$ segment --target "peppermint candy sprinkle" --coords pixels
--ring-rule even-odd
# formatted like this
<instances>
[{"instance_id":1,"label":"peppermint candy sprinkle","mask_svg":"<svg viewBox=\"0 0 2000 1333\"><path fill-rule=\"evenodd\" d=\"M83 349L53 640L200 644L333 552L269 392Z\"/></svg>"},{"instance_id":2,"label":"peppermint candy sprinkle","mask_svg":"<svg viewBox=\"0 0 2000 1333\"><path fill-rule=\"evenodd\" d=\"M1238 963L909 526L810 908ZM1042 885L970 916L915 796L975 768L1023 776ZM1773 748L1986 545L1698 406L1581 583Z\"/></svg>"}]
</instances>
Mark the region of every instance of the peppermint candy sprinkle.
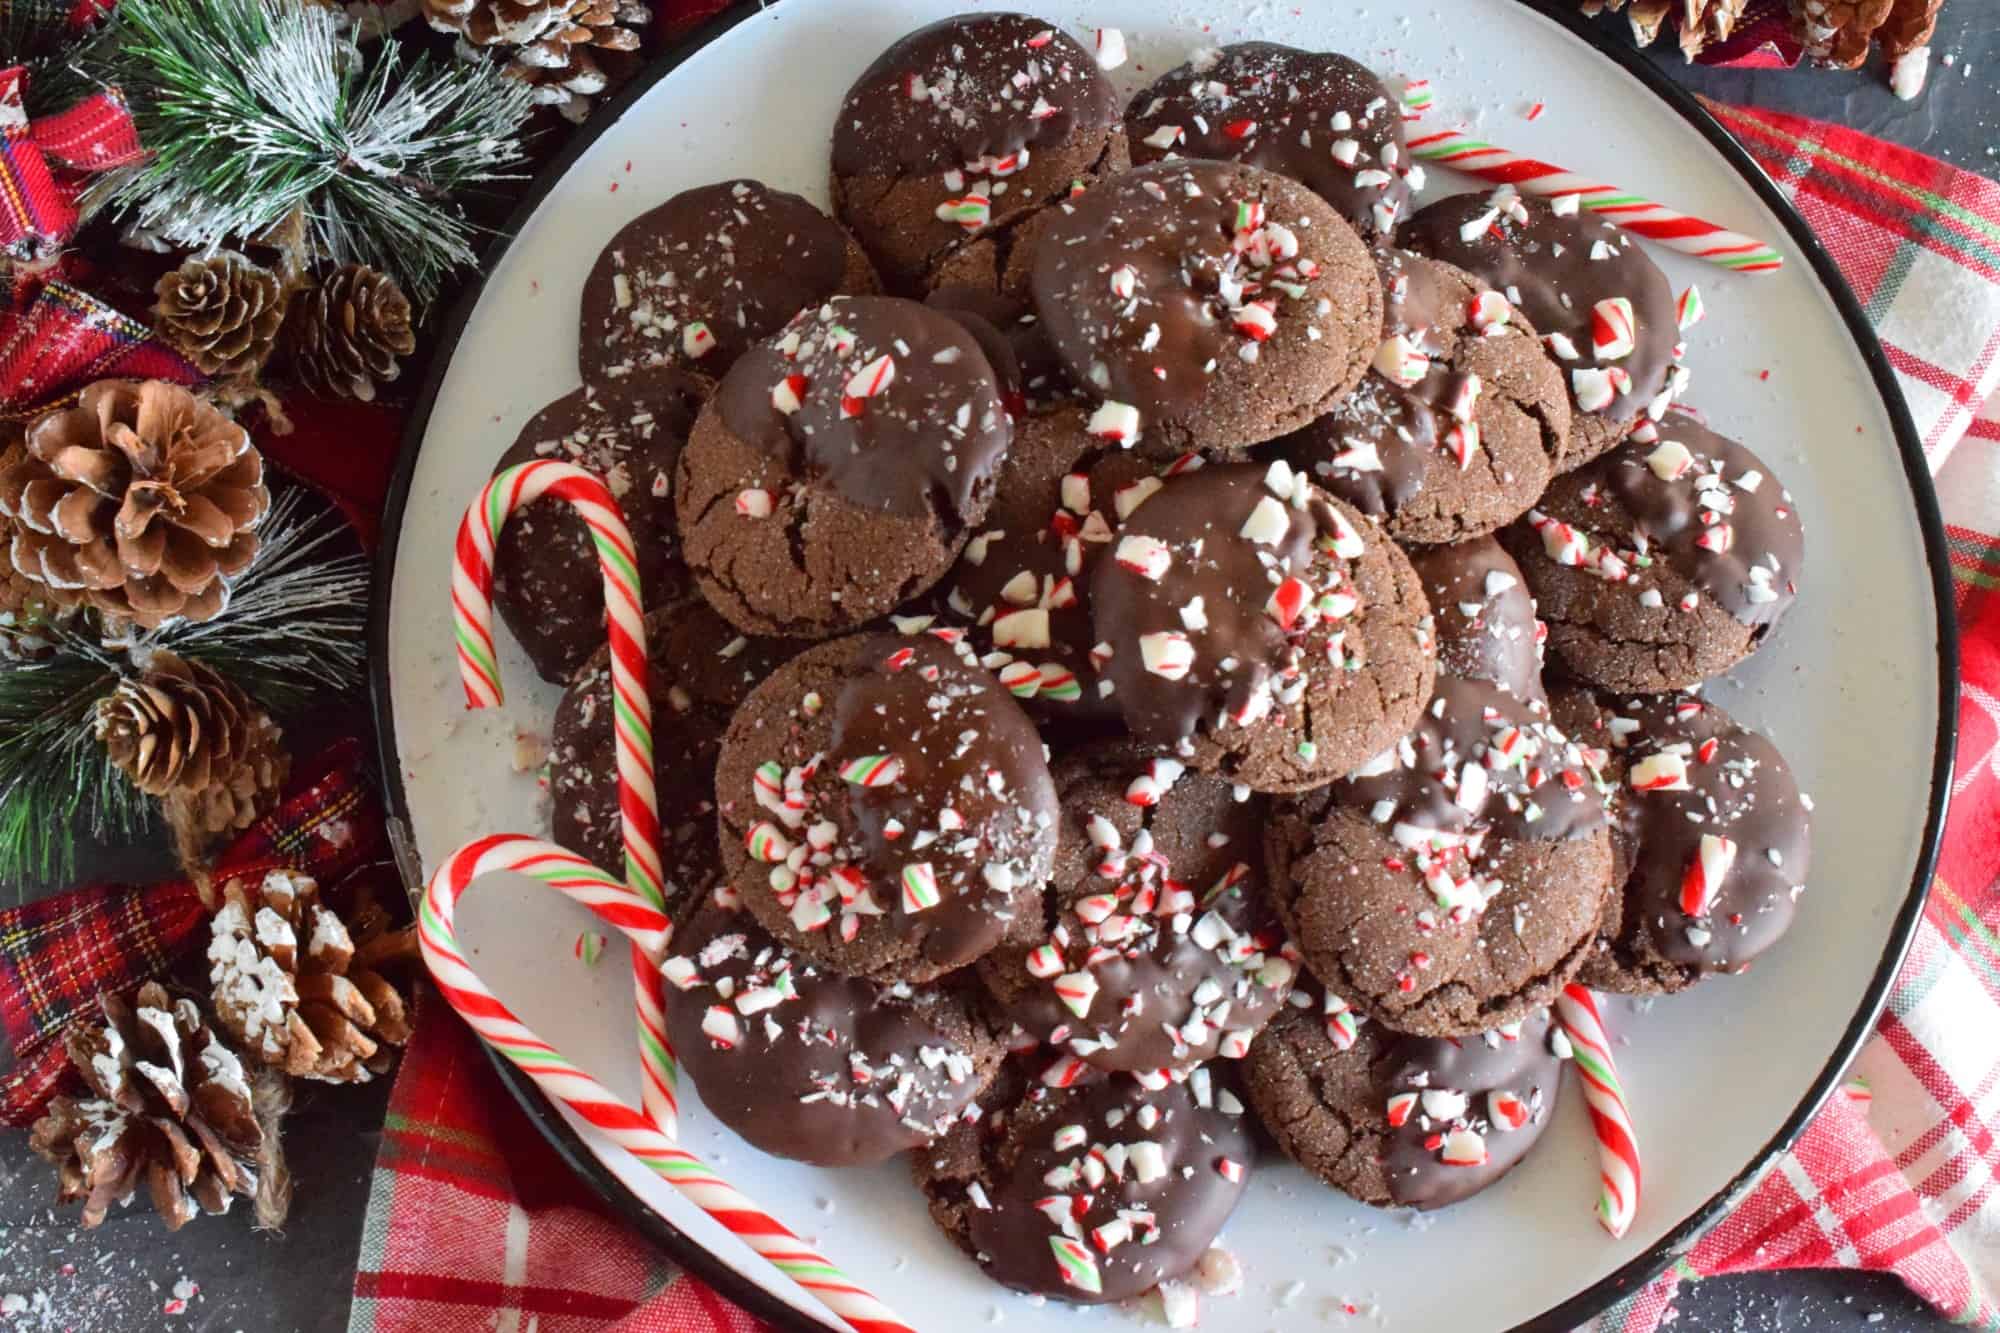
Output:
<instances>
[{"instance_id":1,"label":"peppermint candy sprinkle","mask_svg":"<svg viewBox=\"0 0 2000 1333\"><path fill-rule=\"evenodd\" d=\"M1690 917L1704 917L1708 914L1720 891L1721 885L1733 866L1737 856L1737 844L1730 838L1704 833L1699 840L1697 851L1683 875L1678 902L1682 911Z\"/></svg>"},{"instance_id":2,"label":"peppermint candy sprinkle","mask_svg":"<svg viewBox=\"0 0 2000 1333\"><path fill-rule=\"evenodd\" d=\"M1579 409L1594 413L1606 411L1615 403L1619 395L1630 390L1632 383L1629 373L1619 366L1606 368L1579 368L1572 371L1572 387Z\"/></svg>"},{"instance_id":3,"label":"peppermint candy sprinkle","mask_svg":"<svg viewBox=\"0 0 2000 1333\"><path fill-rule=\"evenodd\" d=\"M1636 318L1632 302L1626 297L1613 297L1596 302L1592 312L1592 334L1595 353L1599 361L1618 361L1630 356L1636 349Z\"/></svg>"},{"instance_id":4,"label":"peppermint candy sprinkle","mask_svg":"<svg viewBox=\"0 0 2000 1333\"><path fill-rule=\"evenodd\" d=\"M683 327L683 352L690 359L699 360L714 350L717 344L714 335L706 324L700 321L691 321Z\"/></svg>"},{"instance_id":5,"label":"peppermint candy sprinkle","mask_svg":"<svg viewBox=\"0 0 2000 1333\"><path fill-rule=\"evenodd\" d=\"M1094 57L1100 69L1108 72L1121 67L1128 58L1127 41L1119 28L1100 28L1095 33Z\"/></svg>"},{"instance_id":6,"label":"peppermint candy sprinkle","mask_svg":"<svg viewBox=\"0 0 2000 1333\"><path fill-rule=\"evenodd\" d=\"M1106 401L1094 411L1087 425L1087 432L1094 437L1105 439L1129 448L1141 438L1141 417L1137 407L1113 401Z\"/></svg>"},{"instance_id":7,"label":"peppermint candy sprinkle","mask_svg":"<svg viewBox=\"0 0 2000 1333\"><path fill-rule=\"evenodd\" d=\"M893 755L869 755L853 759L842 765L838 775L848 783L864 787L877 788L890 785L898 781L902 773L901 761Z\"/></svg>"},{"instance_id":8,"label":"peppermint candy sprinkle","mask_svg":"<svg viewBox=\"0 0 2000 1333\"><path fill-rule=\"evenodd\" d=\"M795 373L785 376L772 389L772 407L782 414L789 416L797 412L802 405L803 396L810 384L807 376Z\"/></svg>"},{"instance_id":9,"label":"peppermint candy sprinkle","mask_svg":"<svg viewBox=\"0 0 2000 1333\"><path fill-rule=\"evenodd\" d=\"M1412 387L1423 380L1428 373L1431 362L1429 355L1406 335L1399 333L1384 339L1379 343L1372 362L1373 368L1386 379L1404 388Z\"/></svg>"},{"instance_id":10,"label":"peppermint candy sprinkle","mask_svg":"<svg viewBox=\"0 0 2000 1333\"><path fill-rule=\"evenodd\" d=\"M1671 751L1662 751L1645 757L1633 765L1628 775L1629 785L1636 791L1646 792L1690 790L1686 762L1682 755Z\"/></svg>"},{"instance_id":11,"label":"peppermint candy sprinkle","mask_svg":"<svg viewBox=\"0 0 2000 1333\"><path fill-rule=\"evenodd\" d=\"M754 519L768 518L773 513L773 499L769 491L761 488L749 488L739 492L734 503L736 512L742 516Z\"/></svg>"},{"instance_id":12,"label":"peppermint candy sprinkle","mask_svg":"<svg viewBox=\"0 0 2000 1333\"><path fill-rule=\"evenodd\" d=\"M902 905L906 912L915 913L938 905L941 899L934 869L930 862L919 862L904 867L901 873Z\"/></svg>"},{"instance_id":13,"label":"peppermint candy sprinkle","mask_svg":"<svg viewBox=\"0 0 2000 1333\"><path fill-rule=\"evenodd\" d=\"M1180 680L1187 675L1195 660L1194 650L1185 633L1173 631L1164 631L1141 635L1139 645L1145 670L1169 680Z\"/></svg>"},{"instance_id":14,"label":"peppermint candy sprinkle","mask_svg":"<svg viewBox=\"0 0 2000 1333\"><path fill-rule=\"evenodd\" d=\"M883 392L895 381L896 369L893 356L882 354L853 374L845 386L840 411L844 418L858 417L864 412L866 400Z\"/></svg>"}]
</instances>

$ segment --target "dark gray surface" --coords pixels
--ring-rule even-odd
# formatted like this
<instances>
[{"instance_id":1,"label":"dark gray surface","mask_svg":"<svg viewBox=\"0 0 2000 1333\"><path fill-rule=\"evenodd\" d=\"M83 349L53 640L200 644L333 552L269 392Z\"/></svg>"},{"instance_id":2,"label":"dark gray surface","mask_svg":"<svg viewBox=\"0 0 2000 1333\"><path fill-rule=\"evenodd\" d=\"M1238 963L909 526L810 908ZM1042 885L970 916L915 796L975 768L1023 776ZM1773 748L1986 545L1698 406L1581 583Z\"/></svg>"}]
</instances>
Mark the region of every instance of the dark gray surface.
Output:
<instances>
[{"instance_id":1,"label":"dark gray surface","mask_svg":"<svg viewBox=\"0 0 2000 1333\"><path fill-rule=\"evenodd\" d=\"M349 1294L387 1087L380 1084L367 1088L307 1088L286 1130L298 1189L292 1222L283 1236L255 1235L243 1210L221 1219L200 1219L174 1236L161 1231L141 1201L93 1234L47 1208L52 1179L46 1166L28 1155L20 1134L0 1135L0 1296L19 1293L31 1307L0 1327L112 1333L149 1329L192 1329L225 1333L337 1333L347 1327ZM2000 35L1990 0L1950 0L1939 32L1938 55L1925 99L1908 105L1891 97L1877 74L1738 72L1687 68L1663 47L1658 58L1689 85L1715 98L1836 120L1993 175L2000 127ZM1674 1327L1731 1333L1823 1333L1948 1327L1891 1278L1837 1273L1799 1272L1714 1279L1681 1293ZM170 1317L163 1308L183 1280L200 1287L185 1314ZM107 853L102 873L141 873L148 858ZM0 904L19 901L30 889L0 885Z\"/></svg>"}]
</instances>

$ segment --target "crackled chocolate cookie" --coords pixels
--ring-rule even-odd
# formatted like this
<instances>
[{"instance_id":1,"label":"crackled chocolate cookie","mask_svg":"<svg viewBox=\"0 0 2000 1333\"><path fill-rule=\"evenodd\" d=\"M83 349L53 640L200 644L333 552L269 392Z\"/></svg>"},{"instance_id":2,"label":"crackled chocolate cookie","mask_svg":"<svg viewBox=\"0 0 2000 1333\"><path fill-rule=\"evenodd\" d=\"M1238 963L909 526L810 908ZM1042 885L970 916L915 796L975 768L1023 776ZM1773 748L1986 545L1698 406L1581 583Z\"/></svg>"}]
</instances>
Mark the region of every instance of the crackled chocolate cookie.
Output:
<instances>
[{"instance_id":1,"label":"crackled chocolate cookie","mask_svg":"<svg viewBox=\"0 0 2000 1333\"><path fill-rule=\"evenodd\" d=\"M999 1071L1003 1050L964 988L883 985L841 974L775 940L746 913L711 899L680 927L663 966L669 1036L706 1109L753 1146L774 1155L824 1166L869 1165L930 1142L955 1125Z\"/></svg>"},{"instance_id":2,"label":"crackled chocolate cookie","mask_svg":"<svg viewBox=\"0 0 2000 1333\"><path fill-rule=\"evenodd\" d=\"M641 371L614 383L577 389L543 408L523 428L494 471L544 458L572 464L599 476L619 502L634 541L638 572L648 599L658 606L690 590L678 534L673 493L675 467L710 386L706 380L664 367ZM498 613L544 679L561 684L605 641L603 582L588 526L564 500L546 496L521 509L504 526L497 542L493 596Z\"/></svg>"},{"instance_id":3,"label":"crackled chocolate cookie","mask_svg":"<svg viewBox=\"0 0 2000 1333\"><path fill-rule=\"evenodd\" d=\"M1249 165L1175 160L1106 179L1050 213L1033 247L1031 287L1035 308L1074 383L1101 402L1092 429L1126 446L1167 458L1190 448L1233 449L1297 430L1326 412L1359 382L1380 338L1382 292L1365 245L1328 204L1295 182Z\"/></svg>"},{"instance_id":4,"label":"crackled chocolate cookie","mask_svg":"<svg viewBox=\"0 0 2000 1333\"><path fill-rule=\"evenodd\" d=\"M1611 800L1622 892L1615 928L1607 930L1607 948L1586 964L1582 980L1595 988L1636 994L1670 993L1684 989L1710 974L1743 972L1788 931L1810 869L1810 806L1782 756L1765 736L1742 726L1714 703L1689 695L1657 695L1620 699L1567 689L1555 697L1557 716L1581 740L1597 748L1592 757Z\"/></svg>"},{"instance_id":5,"label":"crackled chocolate cookie","mask_svg":"<svg viewBox=\"0 0 2000 1333\"><path fill-rule=\"evenodd\" d=\"M739 708L723 740L715 784L726 873L752 914L780 941L842 972L879 981L921 983L971 962L997 945L1020 916L1037 914L1054 853L1059 811L1041 742L1026 714L978 663L960 635L941 630L913 635L859 635L815 646L770 675Z\"/></svg>"},{"instance_id":6,"label":"crackled chocolate cookie","mask_svg":"<svg viewBox=\"0 0 2000 1333\"><path fill-rule=\"evenodd\" d=\"M1433 614L1440 674L1494 683L1521 702L1546 701L1541 675L1543 628L1518 566L1496 539L1485 537L1454 545L1424 548L1409 555Z\"/></svg>"},{"instance_id":7,"label":"crackled chocolate cookie","mask_svg":"<svg viewBox=\"0 0 2000 1333\"><path fill-rule=\"evenodd\" d=\"M1400 1031L1428 1036L1464 1036L1520 1019L1548 1004L1592 952L1614 873L1611 831L1581 749L1550 723L1539 700L1524 701L1489 682L1439 674L1435 697L1412 732L1341 781L1279 805L1267 835L1268 882L1274 905L1311 971L1364 1014Z\"/></svg>"},{"instance_id":8,"label":"crackled chocolate cookie","mask_svg":"<svg viewBox=\"0 0 2000 1333\"><path fill-rule=\"evenodd\" d=\"M1191 1269L1224 1225L1242 1194L1256 1152L1243 1105L1221 1065L1142 1083L1130 1076L1085 1073L1065 1062L1034 1081L1010 1064L983 1104L988 1114L960 1124L913 1158L914 1175L937 1225L995 1281L1012 1288L1085 1305L1129 1300Z\"/></svg>"},{"instance_id":9,"label":"crackled chocolate cookie","mask_svg":"<svg viewBox=\"0 0 2000 1333\"><path fill-rule=\"evenodd\" d=\"M1369 69L1342 54L1302 50L1268 42L1247 42L1206 50L1134 96L1125 121L1135 164L1176 156L1248 163L1300 181L1326 199L1364 238L1389 240L1407 210L1412 190L1422 187L1422 167L1407 155L1401 105Z\"/></svg>"},{"instance_id":10,"label":"crackled chocolate cookie","mask_svg":"<svg viewBox=\"0 0 2000 1333\"><path fill-rule=\"evenodd\" d=\"M722 870L716 833L713 777L720 738L736 708L757 684L804 646L792 641L748 638L739 634L698 598L688 597L647 614L648 684L653 725L654 772L661 833L664 878L670 909L715 883ZM549 759L552 839L615 875L624 874L613 691L608 643L577 669L557 708Z\"/></svg>"},{"instance_id":11,"label":"crackled chocolate cookie","mask_svg":"<svg viewBox=\"0 0 2000 1333\"><path fill-rule=\"evenodd\" d=\"M1391 536L1408 543L1450 543L1484 535L1521 516L1541 494L1568 447L1571 413L1563 374L1520 312L1468 274L1445 263L1387 247L1375 251L1385 293L1384 337L1359 388L1330 412L1276 444L1279 452L1333 494L1381 521Z\"/></svg>"},{"instance_id":12,"label":"crackled chocolate cookie","mask_svg":"<svg viewBox=\"0 0 2000 1333\"><path fill-rule=\"evenodd\" d=\"M751 180L731 180L684 191L627 223L603 249L585 281L581 301L579 360L584 381L601 385L653 364L677 365L719 377L752 343L780 330L797 311L840 295L868 295L879 288L871 265L851 236L807 200Z\"/></svg>"},{"instance_id":13,"label":"crackled chocolate cookie","mask_svg":"<svg viewBox=\"0 0 2000 1333\"><path fill-rule=\"evenodd\" d=\"M882 297L842 298L799 314L782 334L759 343L737 361L696 423L677 470L677 505L686 558L702 594L746 634L822 638L883 615L929 588L946 571L992 500L994 477L1013 433L995 373L979 343L959 321L914 302Z\"/></svg>"},{"instance_id":14,"label":"crackled chocolate cookie","mask_svg":"<svg viewBox=\"0 0 2000 1333\"><path fill-rule=\"evenodd\" d=\"M1563 667L1580 679L1617 691L1661 692L1685 688L1730 669L1752 653L1795 600L1805 541L1798 513L1780 480L1749 450L1677 413L1662 422L1656 439L1632 439L1583 469L1559 478L1525 519L1502 533L1548 623L1548 644Z\"/></svg>"},{"instance_id":15,"label":"crackled chocolate cookie","mask_svg":"<svg viewBox=\"0 0 2000 1333\"><path fill-rule=\"evenodd\" d=\"M1126 514L1107 558L1098 560L1089 588L1100 688L1112 701L1136 739L1202 770L1265 792L1301 791L1331 781L1386 748L1413 725L1431 693L1436 663L1425 600L1408 560L1378 529L1279 460L1269 464L1212 464L1163 480L1150 479L1118 499Z\"/></svg>"},{"instance_id":16,"label":"crackled chocolate cookie","mask_svg":"<svg viewBox=\"0 0 2000 1333\"><path fill-rule=\"evenodd\" d=\"M1359 1023L1343 1000L1306 987L1255 1043L1245 1067L1247 1099L1258 1117L1291 1160L1335 1188L1367 1204L1435 1209L1462 1201L1498 1182L1528 1154L1545 1131L1564 1075L1564 1062L1551 1043L1566 1043L1545 1009L1483 1033L1454 1038L1405 1036L1373 1023Z\"/></svg>"},{"instance_id":17,"label":"crackled chocolate cookie","mask_svg":"<svg viewBox=\"0 0 2000 1333\"><path fill-rule=\"evenodd\" d=\"M1057 762L1054 773L1063 814L1055 866L1047 891L1048 929L1023 933L981 959L977 970L1001 1017L1105 1070L1148 1071L1242 1057L1259 1029L1282 1006L1295 973L1295 958L1262 893L1264 801L1217 778L1184 772L1177 761L1151 757L1127 743L1102 743Z\"/></svg>"},{"instance_id":18,"label":"crackled chocolate cookie","mask_svg":"<svg viewBox=\"0 0 2000 1333\"><path fill-rule=\"evenodd\" d=\"M1665 276L1630 233L1579 209L1575 200L1525 198L1506 186L1490 195L1464 194L1441 199L1414 214L1398 237L1405 248L1454 264L1491 286L1523 312L1563 370L1575 410L1567 450L1555 463L1558 472L1581 464L1615 446L1643 416L1660 417L1685 386L1686 372L1677 362L1680 328L1677 302Z\"/></svg>"},{"instance_id":19,"label":"crackled chocolate cookie","mask_svg":"<svg viewBox=\"0 0 2000 1333\"><path fill-rule=\"evenodd\" d=\"M852 229L893 291L915 292L927 270L966 241L1014 223L1048 200L1067 194L1075 180L1125 168L1129 161L1115 93L1091 56L1076 40L1043 20L1019 13L961 14L914 31L887 48L848 90L835 122L831 155L831 186L835 213Z\"/></svg>"},{"instance_id":20,"label":"crackled chocolate cookie","mask_svg":"<svg viewBox=\"0 0 2000 1333\"><path fill-rule=\"evenodd\" d=\"M1087 410L1066 408L1027 417L1017 424L1016 437L1001 468L993 506L938 589L955 623L964 622L984 660L1036 717L1057 723L1094 723L1117 717L1116 706L1103 692L1091 649L1097 641L1090 618L1091 571L1112 543L1126 504L1148 493L1157 480L1155 466L1087 432Z\"/></svg>"}]
</instances>

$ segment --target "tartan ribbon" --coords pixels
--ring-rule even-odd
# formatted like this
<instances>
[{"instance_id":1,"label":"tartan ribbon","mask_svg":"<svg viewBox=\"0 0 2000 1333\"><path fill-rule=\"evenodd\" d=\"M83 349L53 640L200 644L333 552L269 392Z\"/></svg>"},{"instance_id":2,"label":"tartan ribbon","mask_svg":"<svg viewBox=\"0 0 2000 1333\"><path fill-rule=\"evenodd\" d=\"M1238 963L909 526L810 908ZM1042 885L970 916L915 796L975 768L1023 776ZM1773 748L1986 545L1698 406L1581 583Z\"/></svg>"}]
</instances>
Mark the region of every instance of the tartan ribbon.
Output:
<instances>
[{"instance_id":1,"label":"tartan ribbon","mask_svg":"<svg viewBox=\"0 0 2000 1333\"><path fill-rule=\"evenodd\" d=\"M71 284L11 266L0 277L0 420L25 420L73 402L84 386L101 378L162 379L188 388L200 384L204 378L191 363L158 339L151 329Z\"/></svg>"},{"instance_id":2,"label":"tartan ribbon","mask_svg":"<svg viewBox=\"0 0 2000 1333\"><path fill-rule=\"evenodd\" d=\"M77 201L94 175L142 160L147 155L121 91L107 87L61 113L30 120L23 105L29 75L25 65L0 69L0 247L23 258L34 258L56 250L69 240L79 222Z\"/></svg>"},{"instance_id":3,"label":"tartan ribbon","mask_svg":"<svg viewBox=\"0 0 2000 1333\"><path fill-rule=\"evenodd\" d=\"M0 1124L20 1126L33 1122L60 1087L70 1070L63 1041L73 1024L94 1018L99 993L121 992L168 971L205 941L209 914L192 882L173 881L142 888L95 884L0 912ZM307 766L280 807L254 824L224 854L214 875L217 881L287 866L329 880L379 854L383 845L382 814L364 770L358 741L338 742Z\"/></svg>"}]
</instances>

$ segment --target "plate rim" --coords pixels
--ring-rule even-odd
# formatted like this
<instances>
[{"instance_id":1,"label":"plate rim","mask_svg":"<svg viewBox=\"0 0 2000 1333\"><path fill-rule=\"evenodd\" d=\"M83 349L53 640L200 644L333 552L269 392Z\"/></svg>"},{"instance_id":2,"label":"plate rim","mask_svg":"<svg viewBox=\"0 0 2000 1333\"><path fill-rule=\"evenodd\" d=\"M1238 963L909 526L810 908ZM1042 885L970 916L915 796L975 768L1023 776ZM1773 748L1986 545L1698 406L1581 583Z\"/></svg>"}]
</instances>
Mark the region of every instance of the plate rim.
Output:
<instances>
[{"instance_id":1,"label":"plate rim","mask_svg":"<svg viewBox=\"0 0 2000 1333\"><path fill-rule=\"evenodd\" d=\"M1553 1307L1515 1326L1511 1333L1567 1333L1656 1277L1757 1182L1818 1112L1873 1029L1916 934L1940 855L1958 738L1959 643L1945 528L1920 437L1886 354L1851 287L1796 207L1693 92L1674 82L1644 53L1554 0L1516 0L1610 59L1690 124L1716 150L1781 222L1798 259L1806 264L1833 303L1868 370L1888 416L1916 512L1937 617L1938 719L1928 809L1910 889L1896 912L1885 950L1854 1014L1805 1095L1769 1139L1725 1185L1646 1250ZM571 167L651 89L712 42L766 8L765 0L732 0L728 6L663 49L544 165L480 254L480 266L440 326L424 379L411 406L381 516L381 540L373 562L368 631L369 688L387 816L400 859L421 870L409 832L409 810L396 741L389 655L389 615L397 551L415 467L446 372L491 274L515 238ZM506 1089L564 1163L615 1215L720 1294L779 1329L819 1332L838 1327L805 1313L743 1274L631 1194L524 1073L486 1046L484 1051Z\"/></svg>"}]
</instances>

